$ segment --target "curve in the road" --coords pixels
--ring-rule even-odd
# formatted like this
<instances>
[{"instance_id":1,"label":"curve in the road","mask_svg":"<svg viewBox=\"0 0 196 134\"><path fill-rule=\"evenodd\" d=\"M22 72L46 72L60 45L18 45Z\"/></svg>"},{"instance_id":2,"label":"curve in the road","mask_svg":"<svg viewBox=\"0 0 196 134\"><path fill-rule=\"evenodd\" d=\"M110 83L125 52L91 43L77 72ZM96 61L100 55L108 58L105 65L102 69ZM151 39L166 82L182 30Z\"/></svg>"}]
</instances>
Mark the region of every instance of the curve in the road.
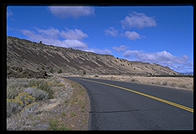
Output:
<instances>
[{"instance_id":1,"label":"curve in the road","mask_svg":"<svg viewBox=\"0 0 196 134\"><path fill-rule=\"evenodd\" d=\"M89 96L91 108L89 114L89 130L193 130L193 116L194 112L193 107L193 92L182 90L178 90L170 88L165 88L157 86L153 86L141 84L123 82L106 80L96 79L92 79L68 77L68 79L75 81L83 85L87 90Z\"/></svg>"},{"instance_id":2,"label":"curve in the road","mask_svg":"<svg viewBox=\"0 0 196 134\"><path fill-rule=\"evenodd\" d=\"M102 82L100 82L92 80L82 79L84 80L93 82L108 86L109 86L121 89L126 90L130 92L144 96L150 98L154 100L168 104L172 106L174 106L181 109L188 111L193 113L194 111L193 109L186 106L181 105L167 100L163 99L150 95L140 92L130 89L122 87L115 85Z\"/></svg>"}]
</instances>

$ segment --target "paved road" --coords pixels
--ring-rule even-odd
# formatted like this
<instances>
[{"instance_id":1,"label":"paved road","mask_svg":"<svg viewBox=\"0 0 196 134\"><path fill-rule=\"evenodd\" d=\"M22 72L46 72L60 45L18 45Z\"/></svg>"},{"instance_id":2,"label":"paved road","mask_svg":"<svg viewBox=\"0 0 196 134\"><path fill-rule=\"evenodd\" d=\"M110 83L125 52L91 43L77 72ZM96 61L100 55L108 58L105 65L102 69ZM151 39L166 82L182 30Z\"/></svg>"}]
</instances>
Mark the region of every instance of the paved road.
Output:
<instances>
[{"instance_id":1,"label":"paved road","mask_svg":"<svg viewBox=\"0 0 196 134\"><path fill-rule=\"evenodd\" d=\"M120 82L105 80L90 79L76 78L70 77L67 79L73 80L80 83L86 88L89 95L91 105L89 125L89 130L193 130L193 92L191 91L177 90L169 88L166 88L155 86L144 85L132 83Z\"/></svg>"}]
</instances>

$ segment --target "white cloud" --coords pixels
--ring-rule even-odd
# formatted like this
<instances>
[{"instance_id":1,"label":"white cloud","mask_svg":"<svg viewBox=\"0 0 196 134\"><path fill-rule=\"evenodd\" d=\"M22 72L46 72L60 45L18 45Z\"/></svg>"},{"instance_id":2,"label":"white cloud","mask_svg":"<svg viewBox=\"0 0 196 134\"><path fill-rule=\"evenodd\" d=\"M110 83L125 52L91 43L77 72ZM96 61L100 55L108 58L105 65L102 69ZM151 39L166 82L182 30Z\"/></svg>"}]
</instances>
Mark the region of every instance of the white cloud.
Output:
<instances>
[{"instance_id":1,"label":"white cloud","mask_svg":"<svg viewBox=\"0 0 196 134\"><path fill-rule=\"evenodd\" d=\"M118 35L118 31L112 27L110 27L110 28L105 30L105 34L108 35L113 36L114 37Z\"/></svg>"},{"instance_id":2,"label":"white cloud","mask_svg":"<svg viewBox=\"0 0 196 134\"><path fill-rule=\"evenodd\" d=\"M83 42L73 38L72 39L68 38L65 38L64 36L63 40L60 39L61 35L66 31L60 31L57 29L52 28L48 29L42 29L36 28L36 32L35 32L28 30L22 30L23 35L27 36L27 38L33 41L37 42L41 41L45 44L58 46L63 47L69 48L67 47L69 47L81 49L86 49L87 47L87 45ZM83 33L83 32L79 30L79 31Z\"/></svg>"},{"instance_id":3,"label":"white cloud","mask_svg":"<svg viewBox=\"0 0 196 134\"><path fill-rule=\"evenodd\" d=\"M78 29L68 29L65 31L63 30L61 31L57 29L53 28L45 29L35 28L38 33L42 36L52 38L56 38L54 39L61 37L65 39L74 40L80 40L84 38L87 38L88 36L87 34L82 31Z\"/></svg>"},{"instance_id":4,"label":"white cloud","mask_svg":"<svg viewBox=\"0 0 196 134\"><path fill-rule=\"evenodd\" d=\"M190 61L189 61L187 56L179 57L177 57L166 51L157 52L153 53L146 53L142 51L134 50L129 50L125 51L123 55L125 58L132 59L139 61L147 62L152 63L156 63L161 65L168 66L173 69L178 71L182 71L178 69L182 68L180 69L184 68L182 69L188 68L192 68L192 65Z\"/></svg>"},{"instance_id":5,"label":"white cloud","mask_svg":"<svg viewBox=\"0 0 196 134\"><path fill-rule=\"evenodd\" d=\"M54 39L58 38L58 37L60 33L61 32L57 29L53 28L48 29L44 29L36 28L36 31L42 36L46 37L47 39L47 37L52 38L56 38Z\"/></svg>"},{"instance_id":6,"label":"white cloud","mask_svg":"<svg viewBox=\"0 0 196 134\"><path fill-rule=\"evenodd\" d=\"M75 29L73 30L69 30L65 32L64 30L61 34L62 37L69 39L78 40L88 37L88 35L80 30L79 29Z\"/></svg>"},{"instance_id":7,"label":"white cloud","mask_svg":"<svg viewBox=\"0 0 196 134\"><path fill-rule=\"evenodd\" d=\"M128 50L124 52L123 55L124 57L129 58L129 57L137 55L139 52L140 51L134 50Z\"/></svg>"},{"instance_id":8,"label":"white cloud","mask_svg":"<svg viewBox=\"0 0 196 134\"><path fill-rule=\"evenodd\" d=\"M126 37L131 40L141 39L141 37L137 32L133 31L126 31L125 34Z\"/></svg>"},{"instance_id":9,"label":"white cloud","mask_svg":"<svg viewBox=\"0 0 196 134\"><path fill-rule=\"evenodd\" d=\"M67 47L69 47L81 49L87 48L87 45L84 43L78 40L65 40L61 42Z\"/></svg>"},{"instance_id":10,"label":"white cloud","mask_svg":"<svg viewBox=\"0 0 196 134\"><path fill-rule=\"evenodd\" d=\"M63 18L72 17L77 18L81 16L86 16L93 15L94 13L94 8L86 6L49 6L49 10L50 10L52 14L58 17Z\"/></svg>"},{"instance_id":11,"label":"white cloud","mask_svg":"<svg viewBox=\"0 0 196 134\"><path fill-rule=\"evenodd\" d=\"M142 13L132 12L134 13L130 14L129 15L125 17L125 19L121 21L122 27L125 28L135 28L133 27L138 28L150 27L154 27L156 26L156 22L154 18L152 17L146 16L146 15Z\"/></svg>"},{"instance_id":12,"label":"white cloud","mask_svg":"<svg viewBox=\"0 0 196 134\"><path fill-rule=\"evenodd\" d=\"M97 53L98 54L107 54L111 55L112 53L110 50L106 49L85 49L84 51Z\"/></svg>"},{"instance_id":13,"label":"white cloud","mask_svg":"<svg viewBox=\"0 0 196 134\"><path fill-rule=\"evenodd\" d=\"M72 29L70 29L66 31L61 31L57 29L53 28L45 29L35 28L35 31L26 30L22 30L23 35L25 35L29 40L33 41L38 42L42 41L42 43L50 45L53 45L61 47L70 48L74 48L79 49L85 51L92 52L100 54L111 54L111 51L107 49L102 49L88 48L87 44L86 44L80 40L79 39L85 38L89 36L80 30L78 29L70 30ZM59 39L62 38L64 39Z\"/></svg>"},{"instance_id":14,"label":"white cloud","mask_svg":"<svg viewBox=\"0 0 196 134\"><path fill-rule=\"evenodd\" d=\"M121 45L118 47L112 47L115 51L119 52L123 52L128 48L124 45Z\"/></svg>"}]
</instances>

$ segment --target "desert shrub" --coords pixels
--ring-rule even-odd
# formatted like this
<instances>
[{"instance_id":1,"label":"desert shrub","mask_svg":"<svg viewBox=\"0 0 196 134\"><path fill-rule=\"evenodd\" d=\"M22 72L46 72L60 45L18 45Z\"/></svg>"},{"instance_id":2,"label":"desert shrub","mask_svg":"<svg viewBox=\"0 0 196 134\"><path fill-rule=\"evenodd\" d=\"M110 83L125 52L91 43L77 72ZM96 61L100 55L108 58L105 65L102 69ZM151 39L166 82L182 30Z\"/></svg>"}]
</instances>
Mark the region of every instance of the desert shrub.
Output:
<instances>
[{"instance_id":1,"label":"desert shrub","mask_svg":"<svg viewBox=\"0 0 196 134\"><path fill-rule=\"evenodd\" d=\"M137 81L135 79L131 79L132 83L133 82Z\"/></svg>"},{"instance_id":2,"label":"desert shrub","mask_svg":"<svg viewBox=\"0 0 196 134\"><path fill-rule=\"evenodd\" d=\"M184 84L180 84L179 87L183 88L187 88L188 87Z\"/></svg>"},{"instance_id":3,"label":"desert shrub","mask_svg":"<svg viewBox=\"0 0 196 134\"><path fill-rule=\"evenodd\" d=\"M23 71L23 68L18 68L18 71L21 72Z\"/></svg>"},{"instance_id":4,"label":"desert shrub","mask_svg":"<svg viewBox=\"0 0 196 134\"><path fill-rule=\"evenodd\" d=\"M61 123L57 120L52 119L52 120L49 121L49 129L52 130L62 130L66 131L67 130L72 130L68 128L62 123Z\"/></svg>"},{"instance_id":5,"label":"desert shrub","mask_svg":"<svg viewBox=\"0 0 196 134\"><path fill-rule=\"evenodd\" d=\"M37 88L47 92L49 95L50 100L52 97L53 99L53 92L51 88L46 81L42 80L36 81L37 80L32 80L29 82L29 86L32 87L37 87Z\"/></svg>"},{"instance_id":6,"label":"desert shrub","mask_svg":"<svg viewBox=\"0 0 196 134\"><path fill-rule=\"evenodd\" d=\"M11 116L12 113L15 113L22 110L22 108L19 103L12 102L8 100L7 101L7 117Z\"/></svg>"},{"instance_id":7,"label":"desert shrub","mask_svg":"<svg viewBox=\"0 0 196 134\"><path fill-rule=\"evenodd\" d=\"M23 91L29 94L35 98L37 100L43 100L48 99L48 93L45 91L34 88L28 88Z\"/></svg>"},{"instance_id":8,"label":"desert shrub","mask_svg":"<svg viewBox=\"0 0 196 134\"><path fill-rule=\"evenodd\" d=\"M59 125L57 120L50 120L49 123L50 129L54 130L58 130L58 127Z\"/></svg>"},{"instance_id":9,"label":"desert shrub","mask_svg":"<svg viewBox=\"0 0 196 134\"><path fill-rule=\"evenodd\" d=\"M50 73L54 73L54 69L52 68L50 68Z\"/></svg>"},{"instance_id":10,"label":"desert shrub","mask_svg":"<svg viewBox=\"0 0 196 134\"><path fill-rule=\"evenodd\" d=\"M87 74L86 73L85 69L84 71L83 69L83 75Z\"/></svg>"},{"instance_id":11,"label":"desert shrub","mask_svg":"<svg viewBox=\"0 0 196 134\"><path fill-rule=\"evenodd\" d=\"M161 85L167 85L167 82L165 81L161 83L163 84Z\"/></svg>"},{"instance_id":12,"label":"desert shrub","mask_svg":"<svg viewBox=\"0 0 196 134\"><path fill-rule=\"evenodd\" d=\"M58 72L58 73L62 73L62 72L61 68Z\"/></svg>"},{"instance_id":13,"label":"desert shrub","mask_svg":"<svg viewBox=\"0 0 196 134\"><path fill-rule=\"evenodd\" d=\"M18 81L13 80L9 80L8 78L7 83L7 98L10 99L14 99L18 94L24 90L24 88L28 87L28 82L26 81L16 80Z\"/></svg>"},{"instance_id":14,"label":"desert shrub","mask_svg":"<svg viewBox=\"0 0 196 134\"><path fill-rule=\"evenodd\" d=\"M18 94L19 93L24 89L21 87L14 86L10 86L8 87L7 88L7 98L10 99L14 99Z\"/></svg>"},{"instance_id":15,"label":"desert shrub","mask_svg":"<svg viewBox=\"0 0 196 134\"><path fill-rule=\"evenodd\" d=\"M40 67L43 69L41 70L45 70L45 67L44 66Z\"/></svg>"},{"instance_id":16,"label":"desert shrub","mask_svg":"<svg viewBox=\"0 0 196 134\"><path fill-rule=\"evenodd\" d=\"M9 117L11 114L21 111L25 106L30 104L34 102L35 100L35 98L30 95L29 94L25 92L22 92L17 95L19 96L17 96L13 99L7 99L7 116Z\"/></svg>"},{"instance_id":17,"label":"desert shrub","mask_svg":"<svg viewBox=\"0 0 196 134\"><path fill-rule=\"evenodd\" d=\"M23 107L35 101L35 98L27 93L26 92L22 92L20 93L19 93L17 97L14 98L16 99L11 99L12 102L17 102Z\"/></svg>"}]
</instances>

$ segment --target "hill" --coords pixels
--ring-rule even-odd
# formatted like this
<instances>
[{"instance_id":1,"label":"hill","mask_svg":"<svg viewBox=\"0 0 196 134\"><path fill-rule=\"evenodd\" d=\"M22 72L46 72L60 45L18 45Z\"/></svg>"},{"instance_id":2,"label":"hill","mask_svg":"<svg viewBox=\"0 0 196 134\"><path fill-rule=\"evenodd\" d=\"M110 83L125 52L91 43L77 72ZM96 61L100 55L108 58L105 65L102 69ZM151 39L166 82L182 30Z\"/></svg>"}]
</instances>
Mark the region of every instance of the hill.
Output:
<instances>
[{"instance_id":1,"label":"hill","mask_svg":"<svg viewBox=\"0 0 196 134\"><path fill-rule=\"evenodd\" d=\"M8 36L7 39L7 71L8 77L22 77L22 74L27 74L32 71L31 75L41 72L53 73L57 72L61 72L73 74L103 74L108 75L106 74L119 75L123 74L130 75L140 75L144 76L159 75L178 75L178 73L170 69L170 68L155 64L146 63L130 61L124 59L120 59L115 57L111 55L105 55L89 52L68 48L58 47L50 45L46 45L41 43L32 42L27 40L17 38ZM43 73L43 77L47 74Z\"/></svg>"}]
</instances>

